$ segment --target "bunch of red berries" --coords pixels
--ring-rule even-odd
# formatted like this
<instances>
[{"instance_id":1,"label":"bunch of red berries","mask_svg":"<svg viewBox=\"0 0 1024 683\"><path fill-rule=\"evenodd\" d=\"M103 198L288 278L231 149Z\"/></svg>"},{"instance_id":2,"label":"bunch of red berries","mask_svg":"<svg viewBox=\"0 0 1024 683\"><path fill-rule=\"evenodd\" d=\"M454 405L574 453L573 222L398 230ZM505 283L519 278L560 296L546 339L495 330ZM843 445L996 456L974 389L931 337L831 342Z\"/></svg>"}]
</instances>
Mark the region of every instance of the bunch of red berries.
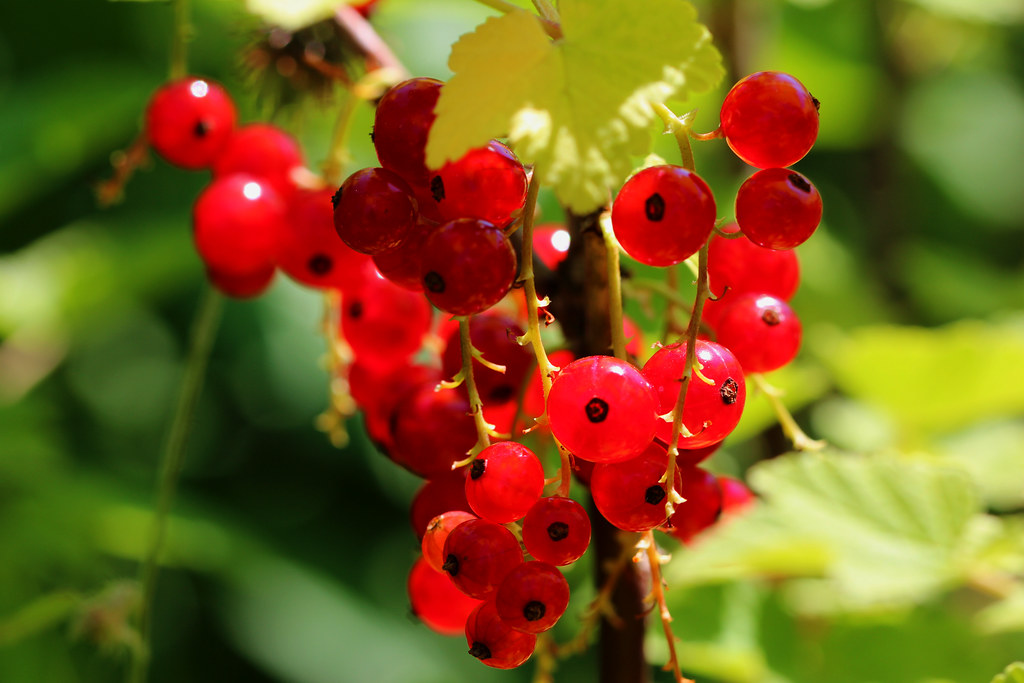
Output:
<instances>
[{"instance_id":1,"label":"bunch of red berries","mask_svg":"<svg viewBox=\"0 0 1024 683\"><path fill-rule=\"evenodd\" d=\"M237 126L236 107L228 94L218 83L190 76L164 85L153 95L146 112L145 127L148 144L168 162L190 170L210 169L213 178L195 202L193 216L194 242L212 283L225 293L237 297L253 297L267 289L278 267L298 282L312 287L347 289L363 281L368 259L346 247L334 232L329 202L332 192L304 167L301 149L292 136L275 126L259 123Z\"/></svg>"}]
</instances>

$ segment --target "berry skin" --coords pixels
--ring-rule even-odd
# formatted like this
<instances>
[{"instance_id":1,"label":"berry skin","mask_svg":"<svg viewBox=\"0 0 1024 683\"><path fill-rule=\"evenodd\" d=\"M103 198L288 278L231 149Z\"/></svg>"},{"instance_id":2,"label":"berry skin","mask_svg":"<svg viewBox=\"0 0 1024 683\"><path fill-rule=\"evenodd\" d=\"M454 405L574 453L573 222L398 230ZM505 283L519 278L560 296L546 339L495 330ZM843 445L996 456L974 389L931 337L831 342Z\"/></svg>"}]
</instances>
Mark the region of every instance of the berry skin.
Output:
<instances>
[{"instance_id":1,"label":"berry skin","mask_svg":"<svg viewBox=\"0 0 1024 683\"><path fill-rule=\"evenodd\" d=\"M515 338L523 335L523 331L514 319L497 311L487 311L469 319L471 343L482 355L485 360L505 367L504 373L493 370L473 359L473 372L478 391L485 406L506 404L515 400L519 395L528 374L534 364L534 356L528 347L519 345ZM448 335L442 357L442 374L452 378L462 367L461 347L457 327Z\"/></svg>"},{"instance_id":2,"label":"berry skin","mask_svg":"<svg viewBox=\"0 0 1024 683\"><path fill-rule=\"evenodd\" d=\"M652 441L657 424L657 397L647 379L634 367L628 363L609 356L590 356L575 361L564 367L554 379L548 399L548 411L552 433L577 457L596 462L616 462L630 459L642 452Z\"/></svg>"},{"instance_id":3,"label":"berry skin","mask_svg":"<svg viewBox=\"0 0 1024 683\"><path fill-rule=\"evenodd\" d=\"M410 506L410 522L418 539L422 539L430 521L438 515L453 511L471 512L465 496L465 479L467 474L466 467L441 473L427 481L417 492Z\"/></svg>"},{"instance_id":4,"label":"berry skin","mask_svg":"<svg viewBox=\"0 0 1024 683\"><path fill-rule=\"evenodd\" d=\"M819 126L818 103L797 79L785 73L767 71L752 74L736 83L724 99L721 111L721 131L731 149L746 163L757 168L787 167L802 159L815 143Z\"/></svg>"},{"instance_id":5,"label":"berry skin","mask_svg":"<svg viewBox=\"0 0 1024 683\"><path fill-rule=\"evenodd\" d=\"M410 395L405 396L396 408L391 420L394 441L389 453L392 460L419 476L430 478L438 476L451 469L452 464L464 458L466 454L476 441L476 430L473 418L469 414L469 404L457 391L450 389L434 390L436 386L429 384L418 388Z\"/></svg>"},{"instance_id":6,"label":"berry skin","mask_svg":"<svg viewBox=\"0 0 1024 683\"><path fill-rule=\"evenodd\" d=\"M523 563L523 555L517 538L502 525L480 519L465 521L450 532L444 544L444 559L443 568L463 592L475 598L486 599L494 595L504 578L519 564Z\"/></svg>"},{"instance_id":7,"label":"berry skin","mask_svg":"<svg viewBox=\"0 0 1024 683\"><path fill-rule=\"evenodd\" d=\"M711 234L716 218L716 208L713 196L707 185L697 174L678 166L663 165L643 169L627 180L616 198L612 208L612 223L615 236L628 255L642 263L654 266L667 266L679 263L698 251Z\"/></svg>"},{"instance_id":8,"label":"berry skin","mask_svg":"<svg viewBox=\"0 0 1024 683\"><path fill-rule=\"evenodd\" d=\"M560 571L554 566L545 562L532 561L519 564L506 577L499 588L495 597L495 605L499 615L506 624L517 631L534 634L543 632L554 626L564 613L568 605L570 594L569 585Z\"/></svg>"},{"instance_id":9,"label":"berry skin","mask_svg":"<svg viewBox=\"0 0 1024 683\"><path fill-rule=\"evenodd\" d=\"M802 327L798 318L786 302L769 295L748 293L735 298L722 313L717 328L719 342L731 350L746 372L768 372L787 365L798 353L802 336Z\"/></svg>"},{"instance_id":10,"label":"berry skin","mask_svg":"<svg viewBox=\"0 0 1024 683\"><path fill-rule=\"evenodd\" d=\"M430 128L435 118L434 107L440 94L441 81L429 78L414 78L395 85L381 99L376 109L373 133L373 141L381 166L402 176L410 185L428 187L431 176L425 162L425 149Z\"/></svg>"},{"instance_id":11,"label":"berry skin","mask_svg":"<svg viewBox=\"0 0 1024 683\"><path fill-rule=\"evenodd\" d=\"M207 267L207 277L211 284L224 294L239 299L249 299L260 295L270 286L276 271L275 267L269 266L250 273L242 274L225 274Z\"/></svg>"},{"instance_id":12,"label":"berry skin","mask_svg":"<svg viewBox=\"0 0 1024 683\"><path fill-rule=\"evenodd\" d=\"M522 518L542 494L544 483L544 473L540 461L531 450L515 442L507 441L493 444L484 449L469 467L470 473L466 481L466 496L472 508L480 517L499 524L510 523Z\"/></svg>"},{"instance_id":13,"label":"berry skin","mask_svg":"<svg viewBox=\"0 0 1024 683\"><path fill-rule=\"evenodd\" d=\"M303 166L302 153L297 141L288 133L270 124L254 123L238 128L231 136L213 163L213 177L221 177L237 173L246 173L270 182L282 197L290 195L296 188L291 178L292 171Z\"/></svg>"},{"instance_id":14,"label":"berry skin","mask_svg":"<svg viewBox=\"0 0 1024 683\"><path fill-rule=\"evenodd\" d=\"M381 366L356 358L349 370L349 384L352 395L361 409L367 434L382 452L390 453L395 445L395 420L397 416L397 409L408 396L424 387L434 387L441 380L438 370L421 365L411 365L404 359L394 366ZM453 508L443 508L435 511L421 520L424 525L435 515ZM468 505L462 509L469 510Z\"/></svg>"},{"instance_id":15,"label":"berry skin","mask_svg":"<svg viewBox=\"0 0 1024 683\"><path fill-rule=\"evenodd\" d=\"M342 242L334 229L331 202L332 193L329 188L317 191L298 190L294 193L288 203L287 229L282 231L277 242L276 260L281 269L295 281L307 286L322 289L338 289L344 291L356 290L367 279L374 276L370 258L351 249Z\"/></svg>"},{"instance_id":16,"label":"berry skin","mask_svg":"<svg viewBox=\"0 0 1024 683\"><path fill-rule=\"evenodd\" d=\"M443 551L445 541L452 530L465 521L478 518L473 513L460 510L453 510L441 514L431 519L427 526L421 542L421 548L423 557L432 568L439 572L443 571L444 558Z\"/></svg>"},{"instance_id":17,"label":"berry skin","mask_svg":"<svg viewBox=\"0 0 1024 683\"><path fill-rule=\"evenodd\" d=\"M541 261L548 269L553 270L567 257L570 243L570 234L563 224L543 224L534 227L534 252Z\"/></svg>"},{"instance_id":18,"label":"berry skin","mask_svg":"<svg viewBox=\"0 0 1024 683\"><path fill-rule=\"evenodd\" d=\"M424 337L429 331L432 320L432 312L428 303L418 294L402 288L373 273L362 285L351 290L341 303L341 332L357 358L371 365L393 366L397 360L407 358L421 347Z\"/></svg>"},{"instance_id":19,"label":"berry skin","mask_svg":"<svg viewBox=\"0 0 1024 683\"><path fill-rule=\"evenodd\" d=\"M630 461L618 463L598 463L594 468L591 478L590 486L594 504L602 515L613 525L623 530L639 532L658 527L666 521L666 505L668 494L666 487L660 480L666 473L668 462L666 450L659 444L653 443L643 453ZM674 489L680 491L680 477L678 467L675 472Z\"/></svg>"},{"instance_id":20,"label":"berry skin","mask_svg":"<svg viewBox=\"0 0 1024 683\"><path fill-rule=\"evenodd\" d=\"M500 226L507 225L524 204L527 191L527 181L525 169L513 153L503 144L492 140L486 146L472 149L459 159L446 164L432 176L430 183L431 195L443 220L454 220L460 218L476 218Z\"/></svg>"},{"instance_id":21,"label":"berry skin","mask_svg":"<svg viewBox=\"0 0 1024 683\"><path fill-rule=\"evenodd\" d=\"M237 115L233 102L225 90L217 83L194 77L189 77L164 84L151 98L145 114L146 135L152 148L167 161L182 168L196 170L209 167L227 143L235 127Z\"/></svg>"},{"instance_id":22,"label":"berry skin","mask_svg":"<svg viewBox=\"0 0 1024 683\"><path fill-rule=\"evenodd\" d=\"M682 418L683 424L693 436L687 437L681 435L678 442L679 448L694 449L713 445L723 440L735 427L741 417L746 395L745 381L742 366L729 349L717 343L698 339L696 343L696 359L703 367L699 372L715 383L709 385L694 374L688 384ZM675 409L686 364L686 342L661 347L645 364L643 372L654 388L659 401L658 414L665 414ZM672 424L659 420L658 436L667 442L671 437Z\"/></svg>"},{"instance_id":23,"label":"berry skin","mask_svg":"<svg viewBox=\"0 0 1024 683\"><path fill-rule=\"evenodd\" d=\"M459 219L440 225L430 236L423 247L422 278L425 295L434 306L453 315L469 315L481 312L497 303L509 292L517 274L517 260L513 247L501 230L489 223L475 219Z\"/></svg>"},{"instance_id":24,"label":"berry skin","mask_svg":"<svg viewBox=\"0 0 1024 683\"><path fill-rule=\"evenodd\" d=\"M794 171L782 168L771 168L756 172L744 182L737 192L735 207L736 221L743 233L754 243L762 247L779 250L790 249L805 242L819 225L822 215L822 201L819 193L806 177Z\"/></svg>"},{"instance_id":25,"label":"berry skin","mask_svg":"<svg viewBox=\"0 0 1024 683\"><path fill-rule=\"evenodd\" d=\"M536 646L537 635L517 631L508 626L499 616L494 601L486 601L477 607L465 621L465 631L470 654L489 667L500 669L512 669L528 661Z\"/></svg>"},{"instance_id":26,"label":"berry skin","mask_svg":"<svg viewBox=\"0 0 1024 683\"><path fill-rule=\"evenodd\" d=\"M718 476L718 483L722 496L722 514L727 515L741 513L756 501L756 497L753 493L742 481L726 476Z\"/></svg>"},{"instance_id":27,"label":"berry skin","mask_svg":"<svg viewBox=\"0 0 1024 683\"><path fill-rule=\"evenodd\" d=\"M481 603L479 600L469 597L457 589L446 574L430 567L423 558L418 558L411 569L407 585L412 612L427 626L441 635L454 636L463 632L467 618Z\"/></svg>"},{"instance_id":28,"label":"berry skin","mask_svg":"<svg viewBox=\"0 0 1024 683\"><path fill-rule=\"evenodd\" d=\"M795 294L798 287L800 274L797 253L793 250L773 250L758 246L739 232L739 228L734 222L721 227L722 232L737 236L728 238L717 235L713 236L709 244L708 263L709 281L712 293L718 300L706 300L701 321L715 328L721 312L736 295L749 292L767 293L787 301Z\"/></svg>"},{"instance_id":29,"label":"berry skin","mask_svg":"<svg viewBox=\"0 0 1024 683\"><path fill-rule=\"evenodd\" d=\"M436 226L425 222L421 215L416 225L412 228L404 241L396 248L374 255L372 259L379 272L387 279L396 284L411 291L423 292L423 285L421 272L423 247L426 241Z\"/></svg>"},{"instance_id":30,"label":"berry skin","mask_svg":"<svg viewBox=\"0 0 1024 683\"><path fill-rule=\"evenodd\" d=\"M581 557L589 545L591 534L591 524L586 510L574 499L563 497L546 497L540 499L530 508L522 522L522 537L526 549L534 559L554 565L561 566L570 564Z\"/></svg>"},{"instance_id":31,"label":"berry skin","mask_svg":"<svg viewBox=\"0 0 1024 683\"><path fill-rule=\"evenodd\" d=\"M206 266L224 276L249 276L273 267L276 242L285 222L285 205L270 185L252 176L239 174L213 180L198 197L193 209L193 235L196 248Z\"/></svg>"},{"instance_id":32,"label":"berry skin","mask_svg":"<svg viewBox=\"0 0 1024 683\"><path fill-rule=\"evenodd\" d=\"M355 172L346 179L334 197L334 225L337 232L346 245L359 252L372 255L382 253L398 247L407 237L413 229L417 221L416 205L408 184L397 174L382 168L366 168Z\"/></svg>"},{"instance_id":33,"label":"berry skin","mask_svg":"<svg viewBox=\"0 0 1024 683\"><path fill-rule=\"evenodd\" d=\"M712 526L720 517L722 510L722 495L716 477L712 474L698 467L690 466L683 466L678 469L680 480L680 493L686 500L678 505L667 525L667 530L680 541L688 543L700 532Z\"/></svg>"}]
</instances>

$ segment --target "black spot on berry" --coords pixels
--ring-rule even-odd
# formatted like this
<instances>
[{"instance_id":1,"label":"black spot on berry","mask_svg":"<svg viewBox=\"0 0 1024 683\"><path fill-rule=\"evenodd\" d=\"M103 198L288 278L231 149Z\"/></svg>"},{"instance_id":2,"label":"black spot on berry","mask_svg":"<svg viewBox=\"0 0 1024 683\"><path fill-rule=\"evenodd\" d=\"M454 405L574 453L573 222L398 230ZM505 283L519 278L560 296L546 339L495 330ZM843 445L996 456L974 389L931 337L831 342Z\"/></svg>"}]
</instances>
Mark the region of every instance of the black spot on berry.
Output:
<instances>
[{"instance_id":1,"label":"black spot on berry","mask_svg":"<svg viewBox=\"0 0 1024 683\"><path fill-rule=\"evenodd\" d=\"M665 489L660 485L653 485L646 489L644 498L646 503L656 505L660 503L665 499L666 493Z\"/></svg>"},{"instance_id":2,"label":"black spot on berry","mask_svg":"<svg viewBox=\"0 0 1024 683\"><path fill-rule=\"evenodd\" d=\"M720 395L724 404L728 405L732 405L738 400L739 386L736 380L730 377L729 376L723 383L720 389Z\"/></svg>"},{"instance_id":3,"label":"black spot on berry","mask_svg":"<svg viewBox=\"0 0 1024 683\"><path fill-rule=\"evenodd\" d=\"M318 276L323 276L329 273L333 267L333 262L330 257L324 254L318 253L311 257L308 262L307 265L309 271Z\"/></svg>"},{"instance_id":4,"label":"black spot on berry","mask_svg":"<svg viewBox=\"0 0 1024 683\"><path fill-rule=\"evenodd\" d=\"M815 108L815 110L820 112L820 101L812 95L812 102Z\"/></svg>"},{"instance_id":5,"label":"black spot on berry","mask_svg":"<svg viewBox=\"0 0 1024 683\"><path fill-rule=\"evenodd\" d=\"M430 187L431 195L436 202L440 202L446 197L445 193L444 182L440 175L435 175L430 182Z\"/></svg>"},{"instance_id":6,"label":"black spot on berry","mask_svg":"<svg viewBox=\"0 0 1024 683\"><path fill-rule=\"evenodd\" d=\"M550 539L555 542L563 540L569 536L569 527L567 523L563 522L552 522L547 529L547 533Z\"/></svg>"},{"instance_id":7,"label":"black spot on berry","mask_svg":"<svg viewBox=\"0 0 1024 683\"><path fill-rule=\"evenodd\" d=\"M459 574L459 561L456 555L451 552L446 558L441 569L453 577Z\"/></svg>"},{"instance_id":8,"label":"black spot on berry","mask_svg":"<svg viewBox=\"0 0 1024 683\"><path fill-rule=\"evenodd\" d=\"M659 193L654 193L646 199L644 207L646 218L650 221L657 222L663 220L666 206L664 200Z\"/></svg>"},{"instance_id":9,"label":"black spot on berry","mask_svg":"<svg viewBox=\"0 0 1024 683\"><path fill-rule=\"evenodd\" d=\"M485 644L475 641L470 648L469 653L470 654L480 660L490 659L492 655L489 649Z\"/></svg>"},{"instance_id":10,"label":"black spot on berry","mask_svg":"<svg viewBox=\"0 0 1024 683\"><path fill-rule=\"evenodd\" d=\"M357 319L361 317L363 313L363 305L361 301L355 301L350 304L348 310L349 316L352 318Z\"/></svg>"},{"instance_id":11,"label":"black spot on berry","mask_svg":"<svg viewBox=\"0 0 1024 683\"><path fill-rule=\"evenodd\" d=\"M444 280L440 274L435 271L429 271L423 278L424 285L428 291L435 293L443 293L446 286Z\"/></svg>"},{"instance_id":12,"label":"black spot on berry","mask_svg":"<svg viewBox=\"0 0 1024 683\"><path fill-rule=\"evenodd\" d=\"M375 143L375 131L374 127L371 127L371 132L370 130L369 136L371 140L371 143Z\"/></svg>"},{"instance_id":13,"label":"black spot on berry","mask_svg":"<svg viewBox=\"0 0 1024 683\"><path fill-rule=\"evenodd\" d=\"M776 326L782 321L778 310L774 308L767 308L763 310L761 317L762 322L769 326Z\"/></svg>"},{"instance_id":14,"label":"black spot on berry","mask_svg":"<svg viewBox=\"0 0 1024 683\"><path fill-rule=\"evenodd\" d=\"M795 173L789 173L788 180L790 184L799 190L805 193L810 193L812 189L810 184L802 175Z\"/></svg>"},{"instance_id":15,"label":"black spot on berry","mask_svg":"<svg viewBox=\"0 0 1024 683\"><path fill-rule=\"evenodd\" d=\"M195 124L193 130L193 134L198 138L204 138L208 134L209 130L208 126L204 120L198 120Z\"/></svg>"},{"instance_id":16,"label":"black spot on berry","mask_svg":"<svg viewBox=\"0 0 1024 683\"><path fill-rule=\"evenodd\" d=\"M546 607L542 602L534 600L527 603L523 609L523 615L527 621L533 622L542 618L546 612Z\"/></svg>"},{"instance_id":17,"label":"black spot on berry","mask_svg":"<svg viewBox=\"0 0 1024 683\"><path fill-rule=\"evenodd\" d=\"M486 460L482 459L477 459L470 465L470 479L476 480L485 474L486 467Z\"/></svg>"},{"instance_id":18,"label":"black spot on berry","mask_svg":"<svg viewBox=\"0 0 1024 683\"><path fill-rule=\"evenodd\" d=\"M593 423L599 423L604 421L607 417L609 410L609 406L606 401L598 397L594 397L586 404L585 409L586 415L589 421Z\"/></svg>"},{"instance_id":19,"label":"black spot on berry","mask_svg":"<svg viewBox=\"0 0 1024 683\"><path fill-rule=\"evenodd\" d=\"M332 197L331 202L332 202L332 206L335 210L339 206L342 196L342 187L339 187Z\"/></svg>"}]
</instances>

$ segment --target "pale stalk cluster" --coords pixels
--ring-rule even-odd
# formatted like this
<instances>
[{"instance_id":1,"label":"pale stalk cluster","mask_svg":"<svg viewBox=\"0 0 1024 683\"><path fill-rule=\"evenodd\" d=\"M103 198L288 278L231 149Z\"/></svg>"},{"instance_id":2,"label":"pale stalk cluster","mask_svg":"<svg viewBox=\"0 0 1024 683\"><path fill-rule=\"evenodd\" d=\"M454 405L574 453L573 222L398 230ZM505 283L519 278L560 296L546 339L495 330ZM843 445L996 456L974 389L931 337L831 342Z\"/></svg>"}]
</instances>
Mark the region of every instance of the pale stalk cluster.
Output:
<instances>
[{"instance_id":1,"label":"pale stalk cluster","mask_svg":"<svg viewBox=\"0 0 1024 683\"><path fill-rule=\"evenodd\" d=\"M474 359L493 370L504 373L506 367L488 362L472 345L470 335L470 320L472 316L459 317L459 333L462 368L451 381L442 381L437 388L453 388L465 383L469 400L470 412L474 419L477 435L477 441L468 453L467 458L452 464L452 470L472 463L483 450L491 445L491 437L499 438L503 436L496 433L495 426L487 423L483 415L483 407L474 376L473 363Z\"/></svg>"},{"instance_id":2,"label":"pale stalk cluster","mask_svg":"<svg viewBox=\"0 0 1024 683\"><path fill-rule=\"evenodd\" d=\"M676 639L671 628L672 617L668 608L665 595L665 584L662 577L660 568L663 563L669 561L670 557L660 555L656 546L653 531L646 531L636 547L646 553L649 562L651 574L651 592L647 599L657 607L669 650L669 659L664 667L666 671L671 670L676 683L695 683L690 679L686 678L682 675L675 645Z\"/></svg>"},{"instance_id":3,"label":"pale stalk cluster","mask_svg":"<svg viewBox=\"0 0 1024 683\"><path fill-rule=\"evenodd\" d=\"M348 444L349 440L346 424L347 419L356 413L358 407L352 397L348 380L348 371L352 361L352 352L341 333L341 293L336 290L327 290L324 295L324 312L322 324L322 331L327 347L323 363L329 379L328 390L328 407L315 419L315 425L318 430L326 434L334 447L343 448Z\"/></svg>"}]
</instances>

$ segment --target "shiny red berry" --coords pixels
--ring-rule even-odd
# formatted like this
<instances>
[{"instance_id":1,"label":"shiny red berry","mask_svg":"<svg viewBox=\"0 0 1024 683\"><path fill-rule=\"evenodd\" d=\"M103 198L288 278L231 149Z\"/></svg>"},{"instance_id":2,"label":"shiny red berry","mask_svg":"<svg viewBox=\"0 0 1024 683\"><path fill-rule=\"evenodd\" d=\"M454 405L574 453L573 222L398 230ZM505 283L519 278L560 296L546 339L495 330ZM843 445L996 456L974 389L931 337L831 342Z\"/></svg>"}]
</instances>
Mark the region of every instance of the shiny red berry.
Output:
<instances>
[{"instance_id":1,"label":"shiny red berry","mask_svg":"<svg viewBox=\"0 0 1024 683\"><path fill-rule=\"evenodd\" d=\"M303 166L302 152L297 141L290 134L271 124L253 123L241 127L235 130L214 162L213 171L215 178L238 173L246 173L270 182L282 197L287 197L297 189L292 178L293 171Z\"/></svg>"},{"instance_id":2,"label":"shiny red berry","mask_svg":"<svg viewBox=\"0 0 1024 683\"><path fill-rule=\"evenodd\" d=\"M511 440L493 444L484 449L469 467L470 472L466 482L467 499L475 513L485 519L501 524L513 522L523 517L542 494L544 483L544 473L539 458L528 448Z\"/></svg>"},{"instance_id":3,"label":"shiny red berry","mask_svg":"<svg viewBox=\"0 0 1024 683\"><path fill-rule=\"evenodd\" d=\"M744 182L737 192L735 208L736 221L743 233L755 244L770 249L790 249L805 242L819 225L822 215L822 200L817 190L804 175L791 170L782 168L771 168L756 172Z\"/></svg>"},{"instance_id":4,"label":"shiny red berry","mask_svg":"<svg viewBox=\"0 0 1024 683\"><path fill-rule=\"evenodd\" d=\"M711 234L716 218L716 208L713 196L708 186L696 173L677 166L664 165L645 168L627 180L612 205L612 223L615 236L626 253L642 263L654 266L667 266L679 263L698 251Z\"/></svg>"},{"instance_id":5,"label":"shiny red berry","mask_svg":"<svg viewBox=\"0 0 1024 683\"><path fill-rule=\"evenodd\" d=\"M397 174L382 168L366 168L355 172L347 178L334 197L334 226L342 240L351 248L362 253L374 255L396 248L407 238L417 222L416 204L408 184Z\"/></svg>"},{"instance_id":6,"label":"shiny red berry","mask_svg":"<svg viewBox=\"0 0 1024 683\"><path fill-rule=\"evenodd\" d=\"M582 505L570 498L554 496L540 499L530 508L522 522L522 538L527 551L537 560L560 566L570 564L580 558L589 546L591 535L591 526L589 517Z\"/></svg>"},{"instance_id":7,"label":"shiny red berry","mask_svg":"<svg viewBox=\"0 0 1024 683\"><path fill-rule=\"evenodd\" d=\"M285 228L285 204L270 185L252 176L239 174L213 180L201 193L193 207L193 235L196 248L207 267L225 276L247 276L273 268L278 236Z\"/></svg>"},{"instance_id":8,"label":"shiny red berry","mask_svg":"<svg viewBox=\"0 0 1024 683\"><path fill-rule=\"evenodd\" d=\"M429 78L414 78L395 85L381 98L376 110L373 133L373 139L378 158L382 166L402 176L408 183L425 187L429 184L430 174L425 162L425 148L430 128L435 118L434 107L440 95L441 81Z\"/></svg>"},{"instance_id":9,"label":"shiny red berry","mask_svg":"<svg viewBox=\"0 0 1024 683\"><path fill-rule=\"evenodd\" d=\"M669 494L667 486L660 481L667 471L668 460L665 448L654 442L642 454L626 462L596 464L591 477L590 488L594 503L600 513L612 524L622 530L639 532L658 527L666 521L666 505ZM673 486L678 493L681 487L677 468Z\"/></svg>"},{"instance_id":10,"label":"shiny red berry","mask_svg":"<svg viewBox=\"0 0 1024 683\"><path fill-rule=\"evenodd\" d=\"M436 516L428 523L421 541L421 548L423 557L431 567L437 571L443 571L444 557L443 551L445 541L452 530L466 521L478 518L474 513L459 510L451 510Z\"/></svg>"},{"instance_id":11,"label":"shiny red berry","mask_svg":"<svg viewBox=\"0 0 1024 683\"><path fill-rule=\"evenodd\" d=\"M504 578L519 564L524 561L518 540L508 529L501 525L481 519L465 521L450 532L445 542L443 568L462 591L473 597L485 599L495 594Z\"/></svg>"},{"instance_id":12,"label":"shiny red berry","mask_svg":"<svg viewBox=\"0 0 1024 683\"><path fill-rule=\"evenodd\" d=\"M461 218L476 218L501 226L507 225L524 204L527 190L526 172L516 156L504 145L496 141L491 141L485 146L472 149L459 159L447 163L430 178L430 191L439 213L446 221Z\"/></svg>"},{"instance_id":13,"label":"shiny red berry","mask_svg":"<svg viewBox=\"0 0 1024 683\"><path fill-rule=\"evenodd\" d=\"M735 298L722 313L717 326L717 341L731 350L746 372L768 372L784 366L794 358L799 350L802 337L802 327L798 318L789 305L780 299L766 294L747 293Z\"/></svg>"},{"instance_id":14,"label":"shiny red berry","mask_svg":"<svg viewBox=\"0 0 1024 683\"><path fill-rule=\"evenodd\" d=\"M215 82L194 77L188 77L164 84L151 98L146 111L146 136L152 148L167 161L180 167L196 170L209 167L225 146L235 127L237 115L233 102L225 90Z\"/></svg>"},{"instance_id":15,"label":"shiny red berry","mask_svg":"<svg viewBox=\"0 0 1024 683\"><path fill-rule=\"evenodd\" d=\"M458 590L446 574L430 567L422 558L418 558L411 569L407 584L412 613L431 629L443 635L452 636L463 633L466 621L470 614L480 605L481 601L468 596Z\"/></svg>"},{"instance_id":16,"label":"shiny red berry","mask_svg":"<svg viewBox=\"0 0 1024 683\"><path fill-rule=\"evenodd\" d=\"M421 269L425 295L434 306L453 315L469 315L483 311L500 301L510 290L517 274L517 259L512 246L501 230L489 223L475 219L459 219L442 225L431 234L424 245Z\"/></svg>"},{"instance_id":17,"label":"shiny red berry","mask_svg":"<svg viewBox=\"0 0 1024 683\"><path fill-rule=\"evenodd\" d=\"M465 631L470 654L489 667L500 669L511 669L519 666L528 660L536 647L536 635L514 630L503 621L497 611L494 600L482 602L466 620Z\"/></svg>"},{"instance_id":18,"label":"shiny red berry","mask_svg":"<svg viewBox=\"0 0 1024 683\"><path fill-rule=\"evenodd\" d=\"M529 561L516 566L503 580L495 597L495 604L499 615L506 624L517 631L536 634L550 629L563 615L568 605L570 594L569 585L560 571L553 565L538 561Z\"/></svg>"},{"instance_id":19,"label":"shiny red berry","mask_svg":"<svg viewBox=\"0 0 1024 683\"><path fill-rule=\"evenodd\" d=\"M818 102L796 78L786 73L767 71L752 74L736 83L725 98L721 110L721 130L730 148L745 162L758 168L787 167L799 161L812 147L817 137L819 125Z\"/></svg>"}]
</instances>

